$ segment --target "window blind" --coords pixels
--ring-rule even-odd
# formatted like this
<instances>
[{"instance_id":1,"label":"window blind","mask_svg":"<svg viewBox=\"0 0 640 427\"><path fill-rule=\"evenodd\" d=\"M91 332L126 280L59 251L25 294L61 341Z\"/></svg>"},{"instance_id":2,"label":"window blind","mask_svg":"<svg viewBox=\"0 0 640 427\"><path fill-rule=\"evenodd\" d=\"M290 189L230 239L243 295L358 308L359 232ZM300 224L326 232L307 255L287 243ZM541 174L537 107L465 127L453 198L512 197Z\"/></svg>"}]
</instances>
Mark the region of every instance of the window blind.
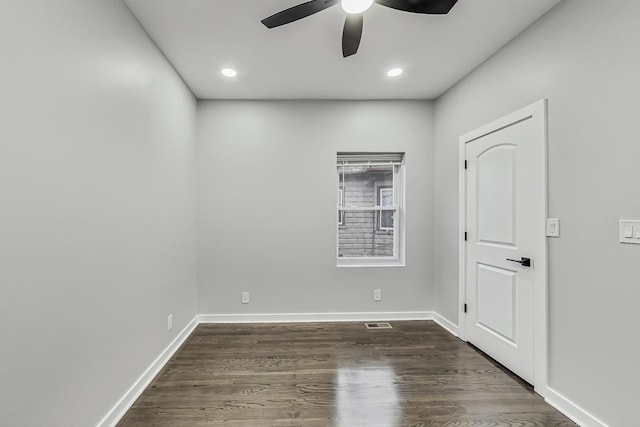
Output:
<instances>
[{"instance_id":1,"label":"window blind","mask_svg":"<svg viewBox=\"0 0 640 427\"><path fill-rule=\"evenodd\" d=\"M358 164L398 164L402 162L405 153L385 153L379 152L373 153L361 152L339 153L337 155L337 162L339 165Z\"/></svg>"}]
</instances>

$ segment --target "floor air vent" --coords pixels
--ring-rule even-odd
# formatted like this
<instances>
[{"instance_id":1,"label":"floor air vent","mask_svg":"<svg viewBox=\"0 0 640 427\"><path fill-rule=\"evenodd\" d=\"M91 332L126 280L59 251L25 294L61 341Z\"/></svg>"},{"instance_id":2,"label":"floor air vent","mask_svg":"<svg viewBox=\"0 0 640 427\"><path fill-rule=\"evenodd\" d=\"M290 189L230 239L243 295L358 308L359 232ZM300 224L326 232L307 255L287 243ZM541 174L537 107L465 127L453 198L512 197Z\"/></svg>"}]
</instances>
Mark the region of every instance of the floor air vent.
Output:
<instances>
[{"instance_id":1,"label":"floor air vent","mask_svg":"<svg viewBox=\"0 0 640 427\"><path fill-rule=\"evenodd\" d=\"M366 328L369 329L391 329L392 327L390 323L384 322L382 323L365 323Z\"/></svg>"}]
</instances>

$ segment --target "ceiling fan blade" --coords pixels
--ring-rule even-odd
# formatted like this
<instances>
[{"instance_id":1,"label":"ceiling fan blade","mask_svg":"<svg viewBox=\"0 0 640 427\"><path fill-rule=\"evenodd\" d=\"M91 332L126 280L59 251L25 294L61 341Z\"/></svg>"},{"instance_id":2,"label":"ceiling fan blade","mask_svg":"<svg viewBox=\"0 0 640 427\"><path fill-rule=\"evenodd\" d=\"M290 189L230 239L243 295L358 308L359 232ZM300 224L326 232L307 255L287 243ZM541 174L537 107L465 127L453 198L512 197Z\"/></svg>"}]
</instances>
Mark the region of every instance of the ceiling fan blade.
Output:
<instances>
[{"instance_id":1,"label":"ceiling fan blade","mask_svg":"<svg viewBox=\"0 0 640 427\"><path fill-rule=\"evenodd\" d=\"M337 4L339 0L311 0L313 1L306 2L282 11L266 18L261 21L267 28L273 28L293 22L321 11Z\"/></svg>"},{"instance_id":2,"label":"ceiling fan blade","mask_svg":"<svg viewBox=\"0 0 640 427\"><path fill-rule=\"evenodd\" d=\"M361 40L363 29L363 15L361 14L353 15L349 13L346 17L343 32L342 45L343 57L348 57L357 53Z\"/></svg>"},{"instance_id":3,"label":"ceiling fan blade","mask_svg":"<svg viewBox=\"0 0 640 427\"><path fill-rule=\"evenodd\" d=\"M457 2L457 0L375 0L378 4L395 9L408 12L426 14L447 14Z\"/></svg>"}]
</instances>

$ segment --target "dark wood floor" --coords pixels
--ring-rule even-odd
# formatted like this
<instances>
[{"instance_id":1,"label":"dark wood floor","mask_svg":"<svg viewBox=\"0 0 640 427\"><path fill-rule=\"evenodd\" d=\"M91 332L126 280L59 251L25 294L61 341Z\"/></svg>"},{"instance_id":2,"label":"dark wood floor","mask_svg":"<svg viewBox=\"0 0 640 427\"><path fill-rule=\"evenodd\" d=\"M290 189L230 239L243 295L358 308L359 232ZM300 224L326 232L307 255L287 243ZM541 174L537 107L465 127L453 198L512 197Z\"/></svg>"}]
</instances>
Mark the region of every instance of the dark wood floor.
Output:
<instances>
[{"instance_id":1,"label":"dark wood floor","mask_svg":"<svg viewBox=\"0 0 640 427\"><path fill-rule=\"evenodd\" d=\"M118 426L301 426L305 427L478 426L575 426L572 422L547 404L526 385L475 350L430 321L394 322L392 330L368 330L360 323L274 324L232 325L228 324L200 325L123 418Z\"/></svg>"}]
</instances>

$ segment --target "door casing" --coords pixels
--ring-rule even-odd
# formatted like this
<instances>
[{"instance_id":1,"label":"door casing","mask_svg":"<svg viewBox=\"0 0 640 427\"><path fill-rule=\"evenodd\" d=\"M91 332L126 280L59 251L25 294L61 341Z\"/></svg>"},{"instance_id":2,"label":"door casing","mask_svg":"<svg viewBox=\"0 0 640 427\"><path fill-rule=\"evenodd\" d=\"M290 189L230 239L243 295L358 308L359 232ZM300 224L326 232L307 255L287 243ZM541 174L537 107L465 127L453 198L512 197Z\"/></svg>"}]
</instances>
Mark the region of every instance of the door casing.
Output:
<instances>
[{"instance_id":1,"label":"door casing","mask_svg":"<svg viewBox=\"0 0 640 427\"><path fill-rule=\"evenodd\" d=\"M535 131L539 133L536 138L543 147L543 182L540 183L544 200L540 201L544 207L544 217L537 220L541 234L545 232L548 211L547 198L548 189L547 166L548 159L547 152L548 135L547 124L547 100L544 99L505 116L477 129L463 135L459 139L459 289L458 334L462 340L467 341L467 335L465 330L466 314L463 307L466 302L467 289L466 266L467 260L465 234L466 228L466 219L467 181L465 166L466 154L466 144L489 134L493 133L527 119L535 122ZM547 314L548 258L547 243L545 237L543 247L538 248L543 255L541 259L536 261L536 268L539 272L540 282L535 283L534 294L534 390L545 398L548 382L548 331Z\"/></svg>"}]
</instances>

